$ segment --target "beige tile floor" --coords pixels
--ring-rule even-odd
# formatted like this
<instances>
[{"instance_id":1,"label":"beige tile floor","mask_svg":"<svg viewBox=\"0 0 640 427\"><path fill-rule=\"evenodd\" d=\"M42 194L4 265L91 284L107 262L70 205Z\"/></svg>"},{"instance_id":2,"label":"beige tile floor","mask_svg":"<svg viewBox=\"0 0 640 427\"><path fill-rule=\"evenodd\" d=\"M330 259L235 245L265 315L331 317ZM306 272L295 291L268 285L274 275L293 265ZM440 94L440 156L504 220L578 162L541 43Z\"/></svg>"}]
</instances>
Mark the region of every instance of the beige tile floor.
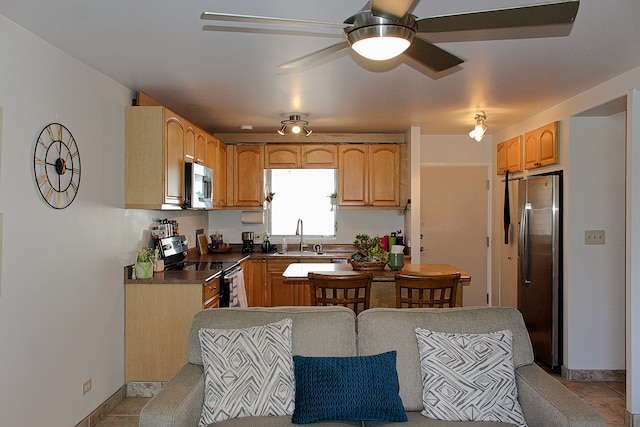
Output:
<instances>
[{"instance_id":1,"label":"beige tile floor","mask_svg":"<svg viewBox=\"0 0 640 427\"><path fill-rule=\"evenodd\" d=\"M601 414L607 423L607 427L624 427L625 403L625 384L620 382L569 382L558 376L553 375L563 384L577 395L590 404ZM148 398L125 398L116 408L103 419L97 423L96 427L138 427L138 415L141 409L150 399Z\"/></svg>"}]
</instances>

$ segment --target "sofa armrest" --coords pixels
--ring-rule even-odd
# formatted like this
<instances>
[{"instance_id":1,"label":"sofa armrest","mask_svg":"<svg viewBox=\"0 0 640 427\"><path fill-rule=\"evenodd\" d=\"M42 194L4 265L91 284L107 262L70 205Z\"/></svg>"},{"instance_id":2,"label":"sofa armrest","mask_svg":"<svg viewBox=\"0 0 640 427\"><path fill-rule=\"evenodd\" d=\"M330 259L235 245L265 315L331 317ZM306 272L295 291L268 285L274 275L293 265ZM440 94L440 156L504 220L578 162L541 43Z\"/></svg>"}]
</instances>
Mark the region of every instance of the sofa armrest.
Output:
<instances>
[{"instance_id":1,"label":"sofa armrest","mask_svg":"<svg viewBox=\"0 0 640 427\"><path fill-rule=\"evenodd\" d=\"M606 427L605 421L594 408L574 394L558 381L535 364L529 364L516 369L516 378L518 393L518 398L527 423L529 427Z\"/></svg>"},{"instance_id":2,"label":"sofa armrest","mask_svg":"<svg viewBox=\"0 0 640 427\"><path fill-rule=\"evenodd\" d=\"M140 412L139 421L139 427L198 427L204 400L204 372L202 366L188 363L163 387L159 393L146 404Z\"/></svg>"}]
</instances>

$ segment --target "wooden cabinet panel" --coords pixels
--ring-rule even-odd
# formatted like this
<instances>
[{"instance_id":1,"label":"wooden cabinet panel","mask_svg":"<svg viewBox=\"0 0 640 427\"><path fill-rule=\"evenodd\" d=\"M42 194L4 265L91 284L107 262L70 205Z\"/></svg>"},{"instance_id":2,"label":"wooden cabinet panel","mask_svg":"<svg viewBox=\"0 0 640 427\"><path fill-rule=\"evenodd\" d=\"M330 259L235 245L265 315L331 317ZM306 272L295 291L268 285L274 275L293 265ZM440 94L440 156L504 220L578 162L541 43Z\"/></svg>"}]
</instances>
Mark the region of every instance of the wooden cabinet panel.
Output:
<instances>
[{"instance_id":1,"label":"wooden cabinet panel","mask_svg":"<svg viewBox=\"0 0 640 427\"><path fill-rule=\"evenodd\" d=\"M522 170L522 136L517 136L501 143L497 145L497 174L500 175L505 174L506 170L508 169L510 173L517 172Z\"/></svg>"},{"instance_id":2,"label":"wooden cabinet panel","mask_svg":"<svg viewBox=\"0 0 640 427\"><path fill-rule=\"evenodd\" d=\"M369 146L369 178L370 188L369 193L370 197L369 204L375 206L399 206L399 146L395 144L377 144Z\"/></svg>"},{"instance_id":3,"label":"wooden cabinet panel","mask_svg":"<svg viewBox=\"0 0 640 427\"><path fill-rule=\"evenodd\" d=\"M228 173L227 162L227 145L221 141L217 140L216 149L216 161L214 169L214 201L213 203L214 207L221 208L227 206L228 201L227 190Z\"/></svg>"},{"instance_id":4,"label":"wooden cabinet panel","mask_svg":"<svg viewBox=\"0 0 640 427\"><path fill-rule=\"evenodd\" d=\"M234 151L233 160L234 181L233 184L233 206L262 207L264 196L264 147L252 145L237 145L232 147Z\"/></svg>"},{"instance_id":5,"label":"wooden cabinet panel","mask_svg":"<svg viewBox=\"0 0 640 427\"><path fill-rule=\"evenodd\" d=\"M184 158L183 149L185 141L185 135L184 122L179 116L172 114L169 110L165 110L166 130L166 194L164 203L181 205L184 200Z\"/></svg>"},{"instance_id":6,"label":"wooden cabinet panel","mask_svg":"<svg viewBox=\"0 0 640 427\"><path fill-rule=\"evenodd\" d=\"M319 169L324 168L333 169L338 168L338 147L334 144L313 144L309 145L303 145L301 155L301 168L314 168Z\"/></svg>"},{"instance_id":7,"label":"wooden cabinet panel","mask_svg":"<svg viewBox=\"0 0 640 427\"><path fill-rule=\"evenodd\" d=\"M296 288L289 282L284 282L282 274L289 264L297 261L289 259L290 260L273 260L269 259L267 262L267 305L272 307L279 306L291 306L296 305Z\"/></svg>"},{"instance_id":8,"label":"wooden cabinet panel","mask_svg":"<svg viewBox=\"0 0 640 427\"><path fill-rule=\"evenodd\" d=\"M195 142L195 161L196 163L205 165L206 163L207 135L204 130L196 127Z\"/></svg>"},{"instance_id":9,"label":"wooden cabinet panel","mask_svg":"<svg viewBox=\"0 0 640 427\"><path fill-rule=\"evenodd\" d=\"M125 382L140 381L168 381L187 361L186 351L188 336L193 316L203 308L203 284L181 284L177 285L145 283L143 284L125 284Z\"/></svg>"},{"instance_id":10,"label":"wooden cabinet panel","mask_svg":"<svg viewBox=\"0 0 640 427\"><path fill-rule=\"evenodd\" d=\"M368 175L367 171L368 157L367 145L341 145L339 148L339 175L338 196L340 205L350 206L365 206L368 202Z\"/></svg>"},{"instance_id":11,"label":"wooden cabinet panel","mask_svg":"<svg viewBox=\"0 0 640 427\"><path fill-rule=\"evenodd\" d=\"M262 259L250 259L247 263L247 267L245 270L245 281L247 292L248 303L250 307L259 306L267 306L267 297L266 260Z\"/></svg>"},{"instance_id":12,"label":"wooden cabinet panel","mask_svg":"<svg viewBox=\"0 0 640 427\"><path fill-rule=\"evenodd\" d=\"M204 165L214 170L214 175L216 171L217 150L217 146L220 142L213 136L209 134L206 134L205 162ZM214 178L214 186L215 184L215 176Z\"/></svg>"},{"instance_id":13,"label":"wooden cabinet panel","mask_svg":"<svg viewBox=\"0 0 640 427\"><path fill-rule=\"evenodd\" d=\"M150 106L140 107L136 106L125 108L125 208L150 209L177 208L183 204L184 184L184 122L182 118L166 108L159 106Z\"/></svg>"},{"instance_id":14,"label":"wooden cabinet panel","mask_svg":"<svg viewBox=\"0 0 640 427\"><path fill-rule=\"evenodd\" d=\"M340 146L338 150L339 170L339 186L338 190L339 204L343 206L379 206L386 207L400 205L400 155L399 144L372 144L370 145L348 145Z\"/></svg>"},{"instance_id":15,"label":"wooden cabinet panel","mask_svg":"<svg viewBox=\"0 0 640 427\"><path fill-rule=\"evenodd\" d=\"M188 162L194 162L195 160L196 131L194 125L188 122L185 122L184 138L184 160Z\"/></svg>"},{"instance_id":16,"label":"wooden cabinet panel","mask_svg":"<svg viewBox=\"0 0 640 427\"><path fill-rule=\"evenodd\" d=\"M507 146L506 141L497 144L496 149L496 166L497 174L502 175L506 173L507 167Z\"/></svg>"},{"instance_id":17,"label":"wooden cabinet panel","mask_svg":"<svg viewBox=\"0 0 640 427\"><path fill-rule=\"evenodd\" d=\"M524 163L526 169L533 169L558 163L558 143L557 139L558 129L558 122L554 122L547 125L526 133L524 137Z\"/></svg>"},{"instance_id":18,"label":"wooden cabinet panel","mask_svg":"<svg viewBox=\"0 0 640 427\"><path fill-rule=\"evenodd\" d=\"M203 305L205 309L212 308L216 308L220 307L220 296L219 279L214 279L204 284L203 289L203 298L202 296Z\"/></svg>"},{"instance_id":19,"label":"wooden cabinet panel","mask_svg":"<svg viewBox=\"0 0 640 427\"><path fill-rule=\"evenodd\" d=\"M554 122L539 129L539 160L540 166L546 166L556 164L558 161L557 155L558 151L557 136L557 122Z\"/></svg>"},{"instance_id":20,"label":"wooden cabinet panel","mask_svg":"<svg viewBox=\"0 0 640 427\"><path fill-rule=\"evenodd\" d=\"M300 156L301 148L299 145L283 144L274 144L265 146L265 159L264 168L275 169L281 168L284 169L291 169L298 168L300 164Z\"/></svg>"},{"instance_id":21,"label":"wooden cabinet panel","mask_svg":"<svg viewBox=\"0 0 640 427\"><path fill-rule=\"evenodd\" d=\"M327 168L334 169L338 167L338 149L336 144L310 144L306 145L284 144L267 144L265 148L265 169L272 169L283 168L287 169L304 168L323 169Z\"/></svg>"}]
</instances>

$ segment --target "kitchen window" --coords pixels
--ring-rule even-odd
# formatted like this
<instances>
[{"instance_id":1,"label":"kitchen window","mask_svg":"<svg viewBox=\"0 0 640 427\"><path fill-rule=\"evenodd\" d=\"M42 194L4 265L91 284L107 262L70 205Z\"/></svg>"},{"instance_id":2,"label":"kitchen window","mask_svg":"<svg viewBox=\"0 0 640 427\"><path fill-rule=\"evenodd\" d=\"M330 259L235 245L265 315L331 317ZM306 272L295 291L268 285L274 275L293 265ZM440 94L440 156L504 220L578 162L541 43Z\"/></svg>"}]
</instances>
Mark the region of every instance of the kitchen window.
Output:
<instances>
[{"instance_id":1,"label":"kitchen window","mask_svg":"<svg viewBox=\"0 0 640 427\"><path fill-rule=\"evenodd\" d=\"M268 218L268 227L270 235L289 237L294 236L298 219L302 219L304 238L336 238L336 206L332 205L330 195L336 192L337 174L337 169L271 169L266 171L266 183L269 192L276 193L267 208Z\"/></svg>"}]
</instances>

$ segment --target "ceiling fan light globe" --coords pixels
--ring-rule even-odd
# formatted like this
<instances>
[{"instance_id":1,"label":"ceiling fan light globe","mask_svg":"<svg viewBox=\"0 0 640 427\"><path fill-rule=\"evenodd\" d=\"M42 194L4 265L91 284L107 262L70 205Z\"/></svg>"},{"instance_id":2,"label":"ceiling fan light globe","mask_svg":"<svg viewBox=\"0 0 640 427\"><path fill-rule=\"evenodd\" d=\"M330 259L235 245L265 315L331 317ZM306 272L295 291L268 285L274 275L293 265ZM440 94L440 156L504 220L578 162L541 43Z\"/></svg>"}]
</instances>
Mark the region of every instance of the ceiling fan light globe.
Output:
<instances>
[{"instance_id":1,"label":"ceiling fan light globe","mask_svg":"<svg viewBox=\"0 0 640 427\"><path fill-rule=\"evenodd\" d=\"M391 59L403 53L410 46L416 31L412 29L404 26L396 25L376 25L357 28L348 33L348 40L352 48L360 55L368 59L380 61Z\"/></svg>"}]
</instances>

